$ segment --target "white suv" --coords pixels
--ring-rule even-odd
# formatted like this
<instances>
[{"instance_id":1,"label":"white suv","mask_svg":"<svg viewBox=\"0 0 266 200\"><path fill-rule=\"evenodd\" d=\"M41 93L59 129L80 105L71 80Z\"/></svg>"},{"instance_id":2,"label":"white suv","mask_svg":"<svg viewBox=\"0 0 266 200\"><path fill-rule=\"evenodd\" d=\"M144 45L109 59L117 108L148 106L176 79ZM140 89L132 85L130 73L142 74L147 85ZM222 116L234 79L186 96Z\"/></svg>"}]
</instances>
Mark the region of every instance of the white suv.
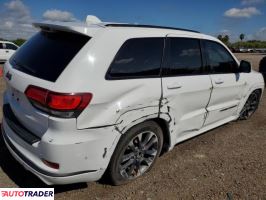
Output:
<instances>
[{"instance_id":1,"label":"white suv","mask_svg":"<svg viewBox=\"0 0 266 200\"><path fill-rule=\"evenodd\" d=\"M172 149L176 144L233 120L249 118L257 108L264 88L264 82L261 74L251 70L250 64L245 61L239 62L231 52L217 39L194 31L165 27L141 25L100 23L34 23L41 30L21 47L5 65L4 72L7 87L4 96L2 133L6 144L11 153L22 165L48 184L62 184L93 181L99 180L105 173L115 185L123 184L142 175L151 169L159 155Z\"/></svg>"},{"instance_id":2,"label":"white suv","mask_svg":"<svg viewBox=\"0 0 266 200\"><path fill-rule=\"evenodd\" d=\"M0 41L0 62L4 62L10 58L15 52L18 48L18 46L11 42L5 41Z\"/></svg>"}]
</instances>

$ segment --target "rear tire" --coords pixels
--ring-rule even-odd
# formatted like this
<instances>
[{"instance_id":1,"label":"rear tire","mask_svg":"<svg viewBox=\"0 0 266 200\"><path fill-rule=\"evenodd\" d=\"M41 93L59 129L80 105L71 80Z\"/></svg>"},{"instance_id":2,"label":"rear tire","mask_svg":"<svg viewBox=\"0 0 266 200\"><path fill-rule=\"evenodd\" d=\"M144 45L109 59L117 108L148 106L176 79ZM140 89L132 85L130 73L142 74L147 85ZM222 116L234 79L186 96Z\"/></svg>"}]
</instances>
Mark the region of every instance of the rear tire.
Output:
<instances>
[{"instance_id":1,"label":"rear tire","mask_svg":"<svg viewBox=\"0 0 266 200\"><path fill-rule=\"evenodd\" d=\"M156 161L162 149L163 143L163 134L162 130L159 125L155 122L151 121L147 121L133 127L124 134L121 137L120 141L119 141L111 159L109 166L107 170L107 174L110 180L113 185L119 185L124 184L141 176L149 171L152 167Z\"/></svg>"}]
</instances>

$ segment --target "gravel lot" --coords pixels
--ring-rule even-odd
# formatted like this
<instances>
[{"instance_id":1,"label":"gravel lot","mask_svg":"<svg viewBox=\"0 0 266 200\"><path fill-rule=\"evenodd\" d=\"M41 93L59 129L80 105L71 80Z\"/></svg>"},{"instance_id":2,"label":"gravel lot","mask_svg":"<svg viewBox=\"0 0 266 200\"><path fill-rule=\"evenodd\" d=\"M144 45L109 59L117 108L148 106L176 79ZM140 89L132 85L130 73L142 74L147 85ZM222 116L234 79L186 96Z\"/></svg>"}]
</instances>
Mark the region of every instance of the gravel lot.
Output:
<instances>
[{"instance_id":1,"label":"gravel lot","mask_svg":"<svg viewBox=\"0 0 266 200\"><path fill-rule=\"evenodd\" d=\"M250 120L233 122L208 132L199 136L177 145L172 151L165 154L161 157L150 173L129 184L121 186L111 186L101 182L84 184L78 184L55 187L56 195L56 199L266 199L266 108L266 95L264 95L258 111L253 116ZM45 187L45 185L34 176L25 170L13 159L7 151L3 143L2 139L0 139L0 187ZM238 59L245 59L251 61L254 69L258 69L258 64L261 58L266 55L256 54L237 54ZM4 84L1 77L0 84L0 95L2 95ZM0 117L2 117L2 111L0 111ZM2 105L2 98L0 102Z\"/></svg>"}]
</instances>

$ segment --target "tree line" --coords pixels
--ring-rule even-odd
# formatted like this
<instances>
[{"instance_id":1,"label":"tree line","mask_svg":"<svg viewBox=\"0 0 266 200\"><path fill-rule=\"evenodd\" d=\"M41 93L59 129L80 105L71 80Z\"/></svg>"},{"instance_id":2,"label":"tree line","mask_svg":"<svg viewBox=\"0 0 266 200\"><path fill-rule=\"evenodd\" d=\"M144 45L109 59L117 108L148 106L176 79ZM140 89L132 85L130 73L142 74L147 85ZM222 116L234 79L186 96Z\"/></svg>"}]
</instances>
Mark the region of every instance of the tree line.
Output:
<instances>
[{"instance_id":1,"label":"tree line","mask_svg":"<svg viewBox=\"0 0 266 200\"><path fill-rule=\"evenodd\" d=\"M234 42L235 43L230 43L230 39L229 35L218 35L217 38L229 47L232 48L266 48L266 41L253 40L243 41L245 38L245 34L241 33L239 36L240 41Z\"/></svg>"}]
</instances>

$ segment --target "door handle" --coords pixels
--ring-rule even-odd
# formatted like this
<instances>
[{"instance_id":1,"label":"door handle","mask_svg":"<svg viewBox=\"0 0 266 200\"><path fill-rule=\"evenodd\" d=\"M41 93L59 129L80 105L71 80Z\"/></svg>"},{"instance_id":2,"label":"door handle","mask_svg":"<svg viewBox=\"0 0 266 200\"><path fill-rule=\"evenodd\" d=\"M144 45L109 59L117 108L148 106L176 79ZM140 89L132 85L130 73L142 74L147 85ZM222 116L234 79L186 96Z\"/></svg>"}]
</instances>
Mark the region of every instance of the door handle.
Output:
<instances>
[{"instance_id":1,"label":"door handle","mask_svg":"<svg viewBox=\"0 0 266 200\"><path fill-rule=\"evenodd\" d=\"M221 79L217 79L216 81L215 79L215 84L223 84L225 82Z\"/></svg>"},{"instance_id":2,"label":"door handle","mask_svg":"<svg viewBox=\"0 0 266 200\"><path fill-rule=\"evenodd\" d=\"M181 87L183 86L178 83L174 83L172 84L167 86L167 89L176 89L183 88Z\"/></svg>"},{"instance_id":3,"label":"door handle","mask_svg":"<svg viewBox=\"0 0 266 200\"><path fill-rule=\"evenodd\" d=\"M7 51L6 49L6 53L9 53L8 49Z\"/></svg>"}]
</instances>

